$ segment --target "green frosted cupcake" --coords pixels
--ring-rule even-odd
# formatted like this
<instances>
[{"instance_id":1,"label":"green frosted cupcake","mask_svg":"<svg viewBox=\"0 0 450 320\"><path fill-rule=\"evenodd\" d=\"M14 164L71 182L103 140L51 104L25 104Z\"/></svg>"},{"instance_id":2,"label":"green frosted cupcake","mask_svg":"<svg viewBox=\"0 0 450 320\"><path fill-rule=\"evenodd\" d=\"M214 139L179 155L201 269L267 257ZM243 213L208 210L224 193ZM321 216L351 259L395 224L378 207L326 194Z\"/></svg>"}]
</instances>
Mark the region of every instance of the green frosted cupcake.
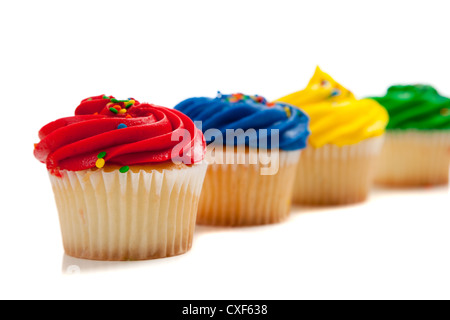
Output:
<instances>
[{"instance_id":1,"label":"green frosted cupcake","mask_svg":"<svg viewBox=\"0 0 450 320\"><path fill-rule=\"evenodd\" d=\"M435 88L427 85L397 85L389 88L385 96L373 98L386 108L390 117L387 129L386 139L377 170L376 181L379 184L395 186L414 186L448 184L450 157L450 99L439 94Z\"/></svg>"}]
</instances>

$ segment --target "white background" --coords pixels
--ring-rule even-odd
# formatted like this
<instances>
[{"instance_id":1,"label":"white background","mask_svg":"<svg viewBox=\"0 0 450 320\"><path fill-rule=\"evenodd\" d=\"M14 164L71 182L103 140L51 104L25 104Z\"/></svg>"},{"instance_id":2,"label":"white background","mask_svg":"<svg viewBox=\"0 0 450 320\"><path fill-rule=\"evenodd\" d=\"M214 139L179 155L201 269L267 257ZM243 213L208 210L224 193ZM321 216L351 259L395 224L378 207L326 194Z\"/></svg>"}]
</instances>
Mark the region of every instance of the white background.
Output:
<instances>
[{"instance_id":1,"label":"white background","mask_svg":"<svg viewBox=\"0 0 450 320\"><path fill-rule=\"evenodd\" d=\"M190 96L215 96L216 92L258 94L274 99L305 87L317 64L360 97L382 94L390 84L423 82L435 85L444 95L450 95L449 1L267 1L261 0L191 1L50 1L0 1L0 61L1 129L0 299L356 299L450 299L450 238L449 195L447 187L411 190L375 190L367 204L337 208L294 208L291 220L275 226L237 229L197 228L193 250L180 257L147 262L111 263L80 261L63 255L57 214L45 167L32 156L33 143L38 142L37 132L43 125L60 117L72 115L80 100L91 95L111 94L119 98L135 97L142 101L170 107Z\"/></svg>"}]
</instances>

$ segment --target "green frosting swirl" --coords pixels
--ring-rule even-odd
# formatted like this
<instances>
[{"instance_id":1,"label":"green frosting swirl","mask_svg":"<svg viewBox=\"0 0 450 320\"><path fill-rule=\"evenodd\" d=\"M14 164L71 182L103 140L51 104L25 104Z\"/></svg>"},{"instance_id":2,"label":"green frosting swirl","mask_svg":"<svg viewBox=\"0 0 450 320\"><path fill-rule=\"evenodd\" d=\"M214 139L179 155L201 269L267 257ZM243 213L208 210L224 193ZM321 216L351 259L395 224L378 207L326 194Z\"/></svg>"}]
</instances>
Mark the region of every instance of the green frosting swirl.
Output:
<instances>
[{"instance_id":1,"label":"green frosting swirl","mask_svg":"<svg viewBox=\"0 0 450 320\"><path fill-rule=\"evenodd\" d=\"M371 97L385 107L389 114L390 120L386 129L414 129L423 130L450 129L450 99L440 95L435 88L427 85L397 85L389 88L385 97Z\"/></svg>"}]
</instances>

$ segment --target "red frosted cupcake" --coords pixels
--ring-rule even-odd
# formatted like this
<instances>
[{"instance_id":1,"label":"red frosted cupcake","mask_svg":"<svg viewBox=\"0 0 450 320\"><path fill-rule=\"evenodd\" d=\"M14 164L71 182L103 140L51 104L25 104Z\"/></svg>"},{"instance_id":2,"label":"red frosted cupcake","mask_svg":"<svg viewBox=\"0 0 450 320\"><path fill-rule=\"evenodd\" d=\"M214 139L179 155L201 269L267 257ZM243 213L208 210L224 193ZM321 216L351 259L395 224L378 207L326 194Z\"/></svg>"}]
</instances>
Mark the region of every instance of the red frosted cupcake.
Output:
<instances>
[{"instance_id":1,"label":"red frosted cupcake","mask_svg":"<svg viewBox=\"0 0 450 320\"><path fill-rule=\"evenodd\" d=\"M191 248L199 198L207 166L202 162L205 152L205 143L203 135L188 117L175 110L136 101L132 99L120 100L105 96L98 96L83 100L75 112L75 116L57 120L46 125L39 131L40 143L36 144L34 153L36 158L46 164L55 196L60 219L64 247L67 254L79 258L98 260L141 260L166 257L182 254Z\"/></svg>"}]
</instances>

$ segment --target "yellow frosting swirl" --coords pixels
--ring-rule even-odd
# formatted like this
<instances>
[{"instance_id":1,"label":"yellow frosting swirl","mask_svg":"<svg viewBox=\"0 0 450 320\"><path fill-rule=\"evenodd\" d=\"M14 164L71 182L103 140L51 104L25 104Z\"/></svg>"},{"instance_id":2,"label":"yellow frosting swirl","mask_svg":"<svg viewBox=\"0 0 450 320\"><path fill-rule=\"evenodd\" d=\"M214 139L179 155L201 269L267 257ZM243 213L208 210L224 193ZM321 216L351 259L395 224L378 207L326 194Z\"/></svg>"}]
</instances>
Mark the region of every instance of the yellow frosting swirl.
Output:
<instances>
[{"instance_id":1,"label":"yellow frosting swirl","mask_svg":"<svg viewBox=\"0 0 450 320\"><path fill-rule=\"evenodd\" d=\"M327 144L333 144L339 146L349 145L358 143L366 139L382 135L385 131L389 118L387 111L377 102L371 99L365 99L359 100L348 90L342 86L327 74L317 68L314 75L305 89L276 100L278 102L284 102L295 106L305 111L310 118L310 128L311 134L309 140L309 144L317 149Z\"/></svg>"}]
</instances>

